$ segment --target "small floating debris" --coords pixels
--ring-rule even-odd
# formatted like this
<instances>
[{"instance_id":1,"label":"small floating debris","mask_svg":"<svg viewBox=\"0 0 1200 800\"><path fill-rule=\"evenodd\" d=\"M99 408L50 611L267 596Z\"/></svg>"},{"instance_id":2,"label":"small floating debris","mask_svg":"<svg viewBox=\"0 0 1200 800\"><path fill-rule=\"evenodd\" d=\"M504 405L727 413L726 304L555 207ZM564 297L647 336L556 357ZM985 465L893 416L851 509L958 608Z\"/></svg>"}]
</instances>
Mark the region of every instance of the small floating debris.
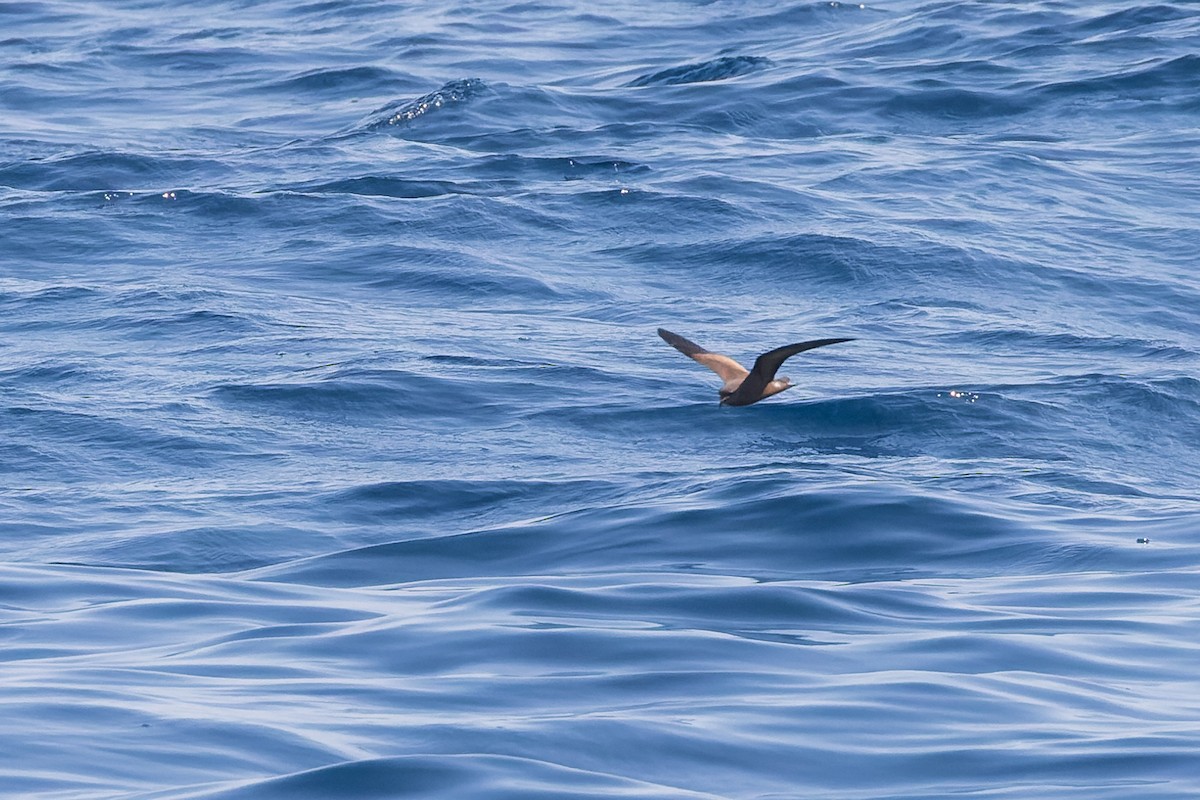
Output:
<instances>
[{"instance_id":1,"label":"small floating debris","mask_svg":"<svg viewBox=\"0 0 1200 800\"><path fill-rule=\"evenodd\" d=\"M1139 544L1147 544L1151 543L1149 538L1146 538L1142 537L1144 538L1139 538L1135 541Z\"/></svg>"}]
</instances>

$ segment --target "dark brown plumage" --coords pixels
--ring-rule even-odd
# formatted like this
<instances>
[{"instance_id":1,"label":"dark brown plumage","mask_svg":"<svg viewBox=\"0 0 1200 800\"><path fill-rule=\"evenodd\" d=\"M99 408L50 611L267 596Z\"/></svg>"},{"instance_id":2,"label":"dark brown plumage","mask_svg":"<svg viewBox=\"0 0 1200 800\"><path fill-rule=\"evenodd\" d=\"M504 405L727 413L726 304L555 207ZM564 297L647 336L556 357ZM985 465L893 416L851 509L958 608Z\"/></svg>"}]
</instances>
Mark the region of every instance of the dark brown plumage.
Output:
<instances>
[{"instance_id":1,"label":"dark brown plumage","mask_svg":"<svg viewBox=\"0 0 1200 800\"><path fill-rule=\"evenodd\" d=\"M730 357L708 351L690 340L659 327L658 333L666 342L716 373L725 383L719 391L720 404L734 406L748 405L793 387L788 377L776 378L776 374L785 360L798 353L824 346L854 340L850 338L828 338L786 345L764 353L757 358L752 369L748 371Z\"/></svg>"}]
</instances>

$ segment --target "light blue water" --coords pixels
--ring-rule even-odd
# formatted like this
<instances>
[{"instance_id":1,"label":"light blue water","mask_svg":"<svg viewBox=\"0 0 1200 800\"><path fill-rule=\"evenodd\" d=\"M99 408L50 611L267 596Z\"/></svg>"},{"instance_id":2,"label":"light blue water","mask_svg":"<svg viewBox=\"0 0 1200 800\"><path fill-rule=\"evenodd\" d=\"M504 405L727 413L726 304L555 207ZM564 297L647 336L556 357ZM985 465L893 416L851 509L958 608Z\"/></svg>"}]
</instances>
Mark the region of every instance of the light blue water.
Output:
<instances>
[{"instance_id":1,"label":"light blue water","mask_svg":"<svg viewBox=\"0 0 1200 800\"><path fill-rule=\"evenodd\" d=\"M930 798L1193 798L1200 793L1200 6L1190 3L657 3L140 2L0 2L0 797L11 798ZM658 340L659 325L745 361L786 342L839 335L858 340L796 356L785 368L799 388L746 409L718 408L715 377Z\"/></svg>"}]
</instances>

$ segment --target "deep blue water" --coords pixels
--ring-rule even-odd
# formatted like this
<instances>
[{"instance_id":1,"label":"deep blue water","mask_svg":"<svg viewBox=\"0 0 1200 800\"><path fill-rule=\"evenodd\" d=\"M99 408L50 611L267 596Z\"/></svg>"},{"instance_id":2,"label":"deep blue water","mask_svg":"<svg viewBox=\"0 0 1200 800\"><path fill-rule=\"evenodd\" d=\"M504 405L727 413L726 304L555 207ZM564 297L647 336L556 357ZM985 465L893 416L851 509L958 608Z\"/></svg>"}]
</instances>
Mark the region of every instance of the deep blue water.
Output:
<instances>
[{"instance_id":1,"label":"deep blue water","mask_svg":"<svg viewBox=\"0 0 1200 800\"><path fill-rule=\"evenodd\" d=\"M1026 3L557 2L0 2L0 796L7 798L836 798L1198 798L1200 784L1200 4ZM658 340L659 325L746 361L784 342L845 335L857 340L797 356L785 366L798 388L745 409L718 407L715 377Z\"/></svg>"}]
</instances>

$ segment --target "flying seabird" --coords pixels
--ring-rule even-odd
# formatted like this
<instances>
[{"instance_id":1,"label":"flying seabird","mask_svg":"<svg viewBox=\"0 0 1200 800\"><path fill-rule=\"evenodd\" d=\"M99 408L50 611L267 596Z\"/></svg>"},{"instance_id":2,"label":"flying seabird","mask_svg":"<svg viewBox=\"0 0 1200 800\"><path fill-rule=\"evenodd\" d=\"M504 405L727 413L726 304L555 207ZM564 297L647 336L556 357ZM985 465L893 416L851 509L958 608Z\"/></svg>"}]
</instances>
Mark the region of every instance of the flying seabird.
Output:
<instances>
[{"instance_id":1,"label":"flying seabird","mask_svg":"<svg viewBox=\"0 0 1200 800\"><path fill-rule=\"evenodd\" d=\"M793 387L788 377L775 378L776 373L785 360L798 353L820 347L853 340L853 338L829 338L790 344L768 351L757 358L752 369L748 371L738 362L727 356L711 352L683 337L659 327L657 332L663 340L681 352L715 372L725 383L719 391L720 404L734 406L749 405Z\"/></svg>"}]
</instances>

